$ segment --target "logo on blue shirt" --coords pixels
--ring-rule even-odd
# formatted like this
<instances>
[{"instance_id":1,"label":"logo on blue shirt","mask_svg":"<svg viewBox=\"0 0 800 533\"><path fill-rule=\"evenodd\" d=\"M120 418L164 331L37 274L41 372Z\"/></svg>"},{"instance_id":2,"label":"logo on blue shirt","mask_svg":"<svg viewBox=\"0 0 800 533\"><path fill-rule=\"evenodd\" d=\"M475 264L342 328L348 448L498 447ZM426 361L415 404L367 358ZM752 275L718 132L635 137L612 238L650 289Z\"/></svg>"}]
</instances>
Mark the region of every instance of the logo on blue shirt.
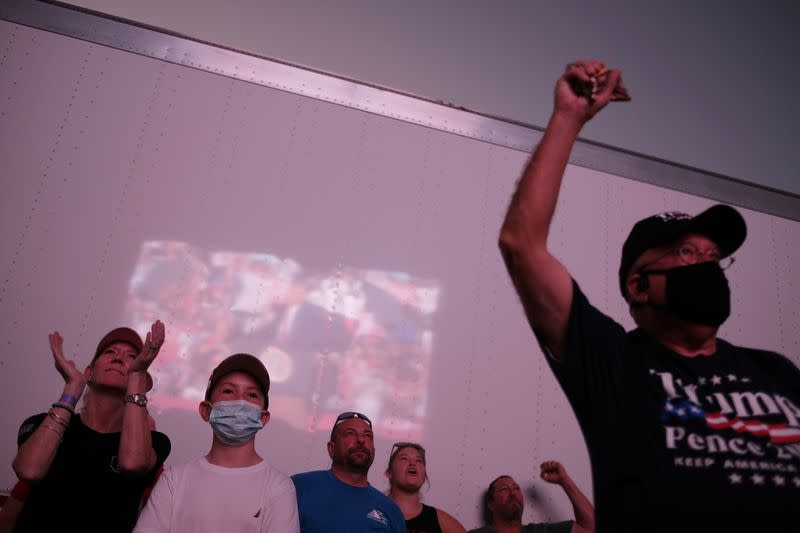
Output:
<instances>
[{"instance_id":1,"label":"logo on blue shirt","mask_svg":"<svg viewBox=\"0 0 800 533\"><path fill-rule=\"evenodd\" d=\"M368 513L367 517L371 519L379 522L383 524L388 524L388 519L380 510L374 509Z\"/></svg>"}]
</instances>

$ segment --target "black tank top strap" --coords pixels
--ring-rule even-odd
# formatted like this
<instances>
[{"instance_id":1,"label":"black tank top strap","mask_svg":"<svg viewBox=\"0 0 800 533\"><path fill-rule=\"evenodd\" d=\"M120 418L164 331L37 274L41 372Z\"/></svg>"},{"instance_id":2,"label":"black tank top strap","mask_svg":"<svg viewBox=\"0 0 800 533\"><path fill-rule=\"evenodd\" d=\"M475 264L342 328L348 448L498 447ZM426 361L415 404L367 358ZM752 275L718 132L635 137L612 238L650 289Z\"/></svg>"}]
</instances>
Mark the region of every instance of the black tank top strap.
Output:
<instances>
[{"instance_id":1,"label":"black tank top strap","mask_svg":"<svg viewBox=\"0 0 800 533\"><path fill-rule=\"evenodd\" d=\"M406 527L407 533L443 533L439 523L436 508L423 504L422 511L416 516L406 521Z\"/></svg>"}]
</instances>

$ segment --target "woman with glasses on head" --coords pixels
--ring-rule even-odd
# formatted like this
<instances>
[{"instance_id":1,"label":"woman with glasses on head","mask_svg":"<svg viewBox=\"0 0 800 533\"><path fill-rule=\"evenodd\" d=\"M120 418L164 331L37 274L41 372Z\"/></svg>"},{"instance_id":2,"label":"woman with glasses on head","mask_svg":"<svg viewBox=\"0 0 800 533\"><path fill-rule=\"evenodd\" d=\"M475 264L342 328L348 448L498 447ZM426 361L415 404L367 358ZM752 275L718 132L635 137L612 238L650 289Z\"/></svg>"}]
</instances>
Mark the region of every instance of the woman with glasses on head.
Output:
<instances>
[{"instance_id":1,"label":"woman with glasses on head","mask_svg":"<svg viewBox=\"0 0 800 533\"><path fill-rule=\"evenodd\" d=\"M398 506L402 512L405 519L407 533L466 533L465 529L457 519L440 509L423 504L420 490L423 484L428 481L425 450L420 444L408 442L402 442L394 444L385 473L390 483L390 489L388 495Z\"/></svg>"}]
</instances>

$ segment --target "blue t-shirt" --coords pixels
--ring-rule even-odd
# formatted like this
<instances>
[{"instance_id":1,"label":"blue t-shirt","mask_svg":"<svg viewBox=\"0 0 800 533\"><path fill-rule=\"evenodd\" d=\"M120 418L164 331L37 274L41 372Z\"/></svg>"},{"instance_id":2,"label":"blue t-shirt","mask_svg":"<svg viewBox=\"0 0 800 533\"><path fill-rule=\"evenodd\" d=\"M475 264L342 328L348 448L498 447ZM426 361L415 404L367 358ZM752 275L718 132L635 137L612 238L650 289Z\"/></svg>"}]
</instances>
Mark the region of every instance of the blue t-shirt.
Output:
<instances>
[{"instance_id":1,"label":"blue t-shirt","mask_svg":"<svg viewBox=\"0 0 800 533\"><path fill-rule=\"evenodd\" d=\"M296 491L301 530L304 533L318 532L323 533L370 533L381 532L406 533L405 523L402 513L395 503L386 496L371 486L361 487L352 486L341 481L329 470L302 473L292 476Z\"/></svg>"}]
</instances>

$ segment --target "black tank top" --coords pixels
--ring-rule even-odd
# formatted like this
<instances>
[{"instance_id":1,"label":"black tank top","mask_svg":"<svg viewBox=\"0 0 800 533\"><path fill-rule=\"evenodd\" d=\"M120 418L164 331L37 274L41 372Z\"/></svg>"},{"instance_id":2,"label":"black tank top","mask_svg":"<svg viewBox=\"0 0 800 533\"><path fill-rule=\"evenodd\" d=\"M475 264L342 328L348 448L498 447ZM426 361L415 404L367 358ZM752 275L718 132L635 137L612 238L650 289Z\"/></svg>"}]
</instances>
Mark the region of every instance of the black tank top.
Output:
<instances>
[{"instance_id":1,"label":"black tank top","mask_svg":"<svg viewBox=\"0 0 800 533\"><path fill-rule=\"evenodd\" d=\"M443 533L439 523L437 513L435 508L423 504L421 513L410 519L405 521L407 533Z\"/></svg>"}]
</instances>

